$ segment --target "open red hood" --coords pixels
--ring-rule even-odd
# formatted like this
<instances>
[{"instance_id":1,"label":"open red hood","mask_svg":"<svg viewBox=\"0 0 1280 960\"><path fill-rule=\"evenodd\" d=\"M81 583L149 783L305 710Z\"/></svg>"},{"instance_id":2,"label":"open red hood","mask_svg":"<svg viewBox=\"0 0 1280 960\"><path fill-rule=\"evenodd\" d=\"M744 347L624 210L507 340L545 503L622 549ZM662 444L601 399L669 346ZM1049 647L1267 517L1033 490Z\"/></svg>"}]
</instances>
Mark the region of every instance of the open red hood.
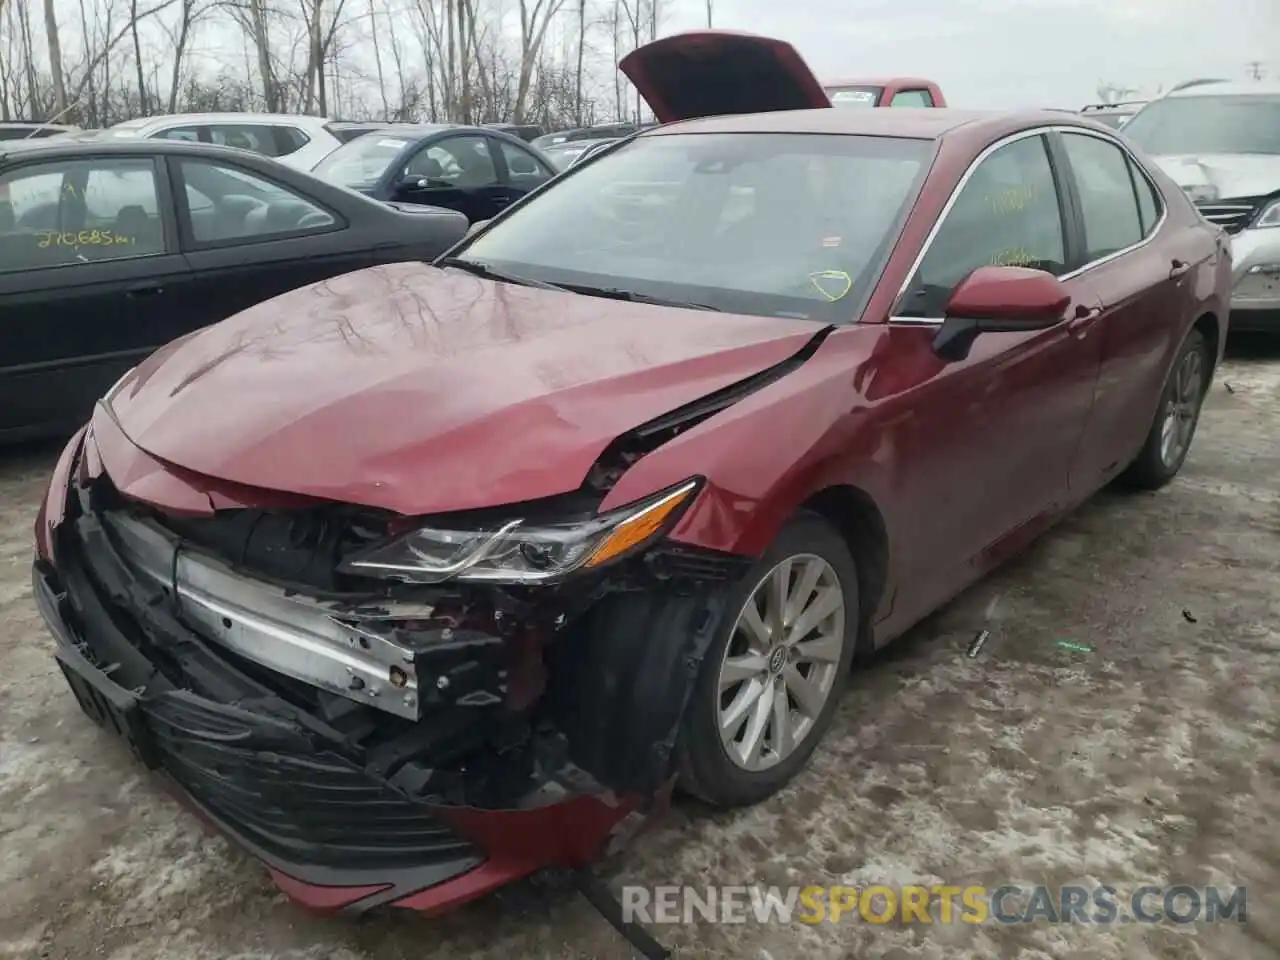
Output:
<instances>
[{"instance_id":1,"label":"open red hood","mask_svg":"<svg viewBox=\"0 0 1280 960\"><path fill-rule=\"evenodd\" d=\"M570 492L580 486L593 462L620 433L775 365L800 350L821 325L797 320L730 315L630 303L493 282L420 264L400 264L353 273L281 296L159 350L121 383L109 402L115 420L134 445L166 464L231 483L418 514L494 506Z\"/></svg>"},{"instance_id":2,"label":"open red hood","mask_svg":"<svg viewBox=\"0 0 1280 960\"><path fill-rule=\"evenodd\" d=\"M705 30L674 34L639 47L620 60L619 69L635 86L661 123L708 116L831 107L831 102L820 83L794 47L786 41L735 31Z\"/></svg>"}]
</instances>

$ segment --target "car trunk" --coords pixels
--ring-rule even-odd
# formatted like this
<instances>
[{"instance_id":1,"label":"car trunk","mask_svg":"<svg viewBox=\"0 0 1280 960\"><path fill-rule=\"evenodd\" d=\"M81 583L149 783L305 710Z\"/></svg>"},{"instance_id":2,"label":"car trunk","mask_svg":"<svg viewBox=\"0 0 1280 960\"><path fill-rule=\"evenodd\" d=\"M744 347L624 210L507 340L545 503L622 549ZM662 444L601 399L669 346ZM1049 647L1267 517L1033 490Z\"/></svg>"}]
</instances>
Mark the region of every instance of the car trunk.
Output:
<instances>
[{"instance_id":1,"label":"car trunk","mask_svg":"<svg viewBox=\"0 0 1280 960\"><path fill-rule=\"evenodd\" d=\"M683 33L666 37L637 48L622 59L618 67L635 86L661 123L710 116L831 107L831 102L817 78L794 47L784 41L746 33L708 30Z\"/></svg>"}]
</instances>

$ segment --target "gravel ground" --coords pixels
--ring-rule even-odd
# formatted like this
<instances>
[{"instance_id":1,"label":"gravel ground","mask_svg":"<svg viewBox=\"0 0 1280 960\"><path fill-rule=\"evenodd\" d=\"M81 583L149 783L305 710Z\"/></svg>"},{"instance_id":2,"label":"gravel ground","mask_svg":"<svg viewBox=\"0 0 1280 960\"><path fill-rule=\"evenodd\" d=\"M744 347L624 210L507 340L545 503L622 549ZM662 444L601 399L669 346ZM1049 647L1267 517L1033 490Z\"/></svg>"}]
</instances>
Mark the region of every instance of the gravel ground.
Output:
<instances>
[{"instance_id":1,"label":"gravel ground","mask_svg":"<svg viewBox=\"0 0 1280 960\"><path fill-rule=\"evenodd\" d=\"M1248 885L1248 923L1107 926L883 925L678 924L655 930L678 956L776 960L793 957L874 960L1083 960L1222 957L1274 959L1280 952L1280 754L1277 745L1280 662L1280 349L1262 344L1234 353L1214 387L1190 460L1176 483L1155 495L1102 494L1014 565L966 593L857 675L824 749L794 786L762 807L726 816L684 801L642 842L601 867L610 884L895 884L1106 883L1126 892L1143 883ZM0 796L0 957L135 960L392 960L396 958L624 958L632 953L583 901L555 882L530 883L436 921L387 913L359 920L311 918L286 903L250 860L208 833L142 776L123 750L80 714L57 672L29 592L30 526L56 451L46 447L0 453ZM975 658L964 651L984 625L991 637Z\"/></svg>"}]
</instances>

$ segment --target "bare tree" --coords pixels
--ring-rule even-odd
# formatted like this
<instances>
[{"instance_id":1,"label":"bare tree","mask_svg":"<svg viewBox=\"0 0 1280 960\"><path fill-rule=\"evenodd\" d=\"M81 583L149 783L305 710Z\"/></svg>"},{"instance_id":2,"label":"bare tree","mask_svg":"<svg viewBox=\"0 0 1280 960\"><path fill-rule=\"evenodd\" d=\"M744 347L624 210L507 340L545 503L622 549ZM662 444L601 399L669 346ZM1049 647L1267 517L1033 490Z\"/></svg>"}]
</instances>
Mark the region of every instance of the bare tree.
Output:
<instances>
[{"instance_id":1,"label":"bare tree","mask_svg":"<svg viewBox=\"0 0 1280 960\"><path fill-rule=\"evenodd\" d=\"M44 0L44 13L50 70L54 94L54 107L60 113L65 113L68 108L68 103L59 32L56 16L55 0Z\"/></svg>"},{"instance_id":2,"label":"bare tree","mask_svg":"<svg viewBox=\"0 0 1280 960\"><path fill-rule=\"evenodd\" d=\"M521 38L520 67L513 116L516 124L523 121L531 81L544 44L547 28L563 7L566 0L519 0Z\"/></svg>"}]
</instances>

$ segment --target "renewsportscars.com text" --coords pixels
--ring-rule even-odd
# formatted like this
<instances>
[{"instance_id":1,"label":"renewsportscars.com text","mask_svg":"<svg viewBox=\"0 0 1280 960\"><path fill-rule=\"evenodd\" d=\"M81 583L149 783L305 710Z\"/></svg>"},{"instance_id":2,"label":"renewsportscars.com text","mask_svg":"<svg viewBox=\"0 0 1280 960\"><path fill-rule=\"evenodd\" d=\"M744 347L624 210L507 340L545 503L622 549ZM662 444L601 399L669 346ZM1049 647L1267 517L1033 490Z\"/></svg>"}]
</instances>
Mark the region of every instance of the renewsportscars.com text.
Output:
<instances>
[{"instance_id":1,"label":"renewsportscars.com text","mask_svg":"<svg viewBox=\"0 0 1280 960\"><path fill-rule=\"evenodd\" d=\"M969 923L1128 924L1246 922L1246 887L1141 885L1124 891L1108 885L1058 887L1006 885L990 887L980 885L828 886L812 885L801 887L714 886L697 888L689 886L623 887L621 900L624 921L649 924L712 923L799 923L811 925L843 922L936 924Z\"/></svg>"}]
</instances>

